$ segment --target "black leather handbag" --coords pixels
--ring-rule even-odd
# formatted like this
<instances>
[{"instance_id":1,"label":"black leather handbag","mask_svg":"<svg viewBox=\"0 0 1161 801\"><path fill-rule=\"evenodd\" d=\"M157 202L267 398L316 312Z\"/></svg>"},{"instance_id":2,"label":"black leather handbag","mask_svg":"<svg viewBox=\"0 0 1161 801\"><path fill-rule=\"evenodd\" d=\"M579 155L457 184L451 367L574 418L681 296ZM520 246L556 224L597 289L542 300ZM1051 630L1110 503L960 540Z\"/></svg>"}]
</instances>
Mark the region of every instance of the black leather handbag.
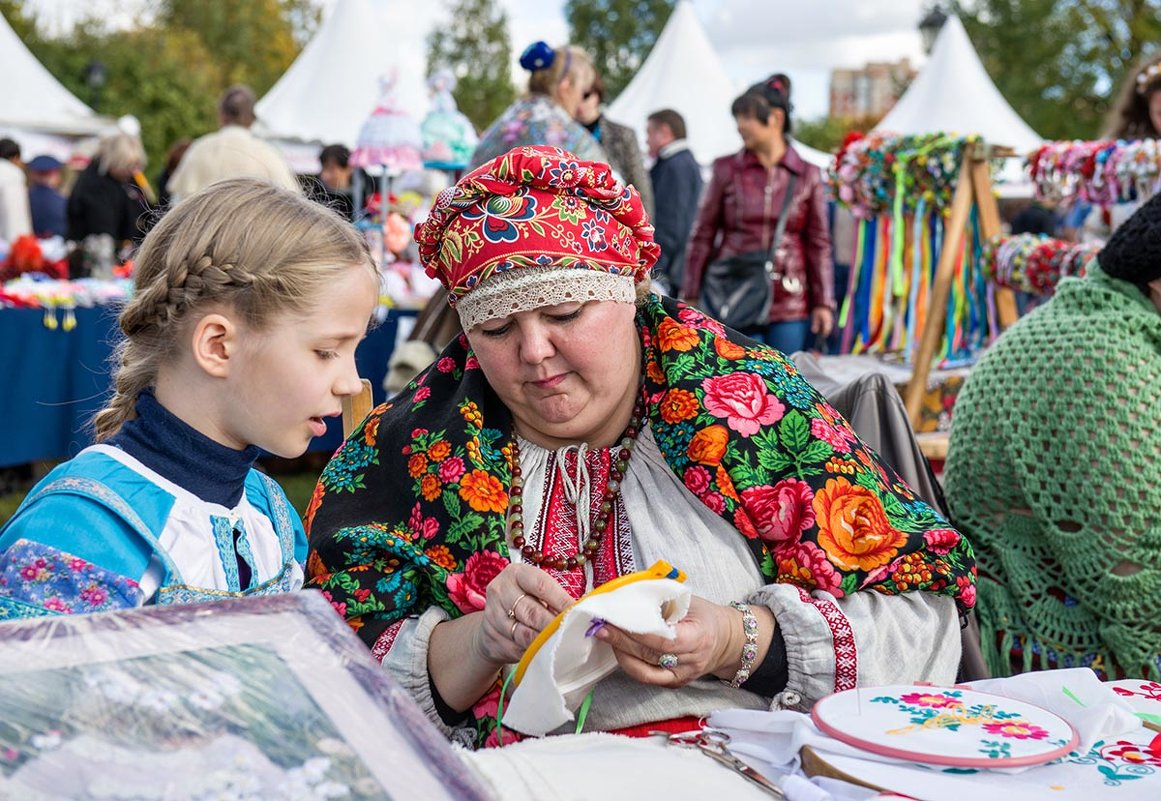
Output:
<instances>
[{"instance_id":1,"label":"black leather handbag","mask_svg":"<svg viewBox=\"0 0 1161 801\"><path fill-rule=\"evenodd\" d=\"M776 285L791 284L784 287L789 291L800 291L797 279L785 280L776 270L778 247L784 231L797 177L791 172L769 251L755 251L717 260L708 265L702 284L700 303L701 309L730 328L742 330L767 323Z\"/></svg>"}]
</instances>

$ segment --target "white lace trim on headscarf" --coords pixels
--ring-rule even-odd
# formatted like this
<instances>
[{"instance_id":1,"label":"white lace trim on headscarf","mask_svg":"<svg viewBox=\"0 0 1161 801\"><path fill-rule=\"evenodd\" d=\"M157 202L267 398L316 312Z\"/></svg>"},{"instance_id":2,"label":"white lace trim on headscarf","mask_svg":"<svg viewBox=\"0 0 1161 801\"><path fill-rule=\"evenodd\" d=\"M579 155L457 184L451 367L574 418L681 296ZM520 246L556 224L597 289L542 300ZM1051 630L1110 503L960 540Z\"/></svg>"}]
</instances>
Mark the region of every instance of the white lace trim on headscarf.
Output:
<instances>
[{"instance_id":1,"label":"white lace trim on headscarf","mask_svg":"<svg viewBox=\"0 0 1161 801\"><path fill-rule=\"evenodd\" d=\"M495 274L463 297L456 306L463 329L467 331L480 323L539 308L572 302L605 301L636 303L636 288L632 277L583 268L514 268L507 272Z\"/></svg>"}]
</instances>

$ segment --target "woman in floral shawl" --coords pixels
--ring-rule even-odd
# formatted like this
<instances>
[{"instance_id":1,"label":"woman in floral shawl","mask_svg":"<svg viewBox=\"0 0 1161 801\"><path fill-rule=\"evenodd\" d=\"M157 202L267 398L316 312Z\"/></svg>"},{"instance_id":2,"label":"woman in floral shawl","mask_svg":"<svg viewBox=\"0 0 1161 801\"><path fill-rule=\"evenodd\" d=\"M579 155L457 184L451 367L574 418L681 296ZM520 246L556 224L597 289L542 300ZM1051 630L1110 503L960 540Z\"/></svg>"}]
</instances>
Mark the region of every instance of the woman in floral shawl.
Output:
<instances>
[{"instance_id":1,"label":"woman in floral shawl","mask_svg":"<svg viewBox=\"0 0 1161 801\"><path fill-rule=\"evenodd\" d=\"M690 307L648 293L647 275L659 252L636 192L614 180L608 167L551 147L510 150L443 192L416 235L427 270L445 284L466 331L401 395L373 412L326 467L306 516L312 547L307 572L388 668L448 734L459 728L476 744L495 742L499 679L556 613L590 588L663 559L687 571L694 599L674 641L630 635L610 627L597 634L614 648L621 669L597 684L587 728L631 733L665 726L689 728L698 717L723 707L807 707L824 695L861 684L953 680L960 655L958 615L974 603L974 561L969 544L883 464L781 354L728 330Z\"/></svg>"}]
</instances>

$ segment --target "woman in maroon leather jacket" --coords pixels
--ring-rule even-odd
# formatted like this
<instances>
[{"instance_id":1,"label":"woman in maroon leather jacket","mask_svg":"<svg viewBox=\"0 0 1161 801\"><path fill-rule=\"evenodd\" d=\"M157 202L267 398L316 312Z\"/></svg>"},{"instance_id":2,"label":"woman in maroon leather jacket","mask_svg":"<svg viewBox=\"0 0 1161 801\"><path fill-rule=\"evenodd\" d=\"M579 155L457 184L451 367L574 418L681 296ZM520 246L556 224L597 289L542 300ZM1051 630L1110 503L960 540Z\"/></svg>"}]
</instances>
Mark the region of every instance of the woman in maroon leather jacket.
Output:
<instances>
[{"instance_id":1,"label":"woman in maroon leather jacket","mask_svg":"<svg viewBox=\"0 0 1161 801\"><path fill-rule=\"evenodd\" d=\"M738 153L716 159L687 248L687 262L682 297L696 305L706 267L715 260L769 248L791 173L797 176L776 263L783 280L776 280L768 324L742 332L789 354L808 347L810 335L827 336L834 324L833 262L821 173L817 167L806 163L788 142L790 105L781 80L775 78L755 86L734 101L731 109L745 147Z\"/></svg>"}]
</instances>

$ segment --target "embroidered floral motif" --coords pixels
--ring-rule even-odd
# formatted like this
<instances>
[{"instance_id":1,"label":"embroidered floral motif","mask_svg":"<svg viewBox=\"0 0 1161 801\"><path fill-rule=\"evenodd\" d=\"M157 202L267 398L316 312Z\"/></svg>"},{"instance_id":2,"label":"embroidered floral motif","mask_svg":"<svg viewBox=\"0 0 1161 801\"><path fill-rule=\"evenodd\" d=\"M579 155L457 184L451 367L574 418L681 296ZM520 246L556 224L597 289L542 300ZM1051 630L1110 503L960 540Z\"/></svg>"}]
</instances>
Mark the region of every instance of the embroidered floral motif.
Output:
<instances>
[{"instance_id":1,"label":"embroidered floral motif","mask_svg":"<svg viewBox=\"0 0 1161 801\"><path fill-rule=\"evenodd\" d=\"M1002 737L1024 740L1025 739L1046 739L1050 733L1041 727L1022 721L1018 720L996 723L986 723L982 725L983 730L990 734L996 734Z\"/></svg>"},{"instance_id":2,"label":"embroidered floral motif","mask_svg":"<svg viewBox=\"0 0 1161 801\"><path fill-rule=\"evenodd\" d=\"M40 613L78 614L100 612L137 607L141 602L141 593L137 582L46 545L26 540L17 540L0 557L0 607L8 598L23 606L40 607Z\"/></svg>"}]
</instances>

